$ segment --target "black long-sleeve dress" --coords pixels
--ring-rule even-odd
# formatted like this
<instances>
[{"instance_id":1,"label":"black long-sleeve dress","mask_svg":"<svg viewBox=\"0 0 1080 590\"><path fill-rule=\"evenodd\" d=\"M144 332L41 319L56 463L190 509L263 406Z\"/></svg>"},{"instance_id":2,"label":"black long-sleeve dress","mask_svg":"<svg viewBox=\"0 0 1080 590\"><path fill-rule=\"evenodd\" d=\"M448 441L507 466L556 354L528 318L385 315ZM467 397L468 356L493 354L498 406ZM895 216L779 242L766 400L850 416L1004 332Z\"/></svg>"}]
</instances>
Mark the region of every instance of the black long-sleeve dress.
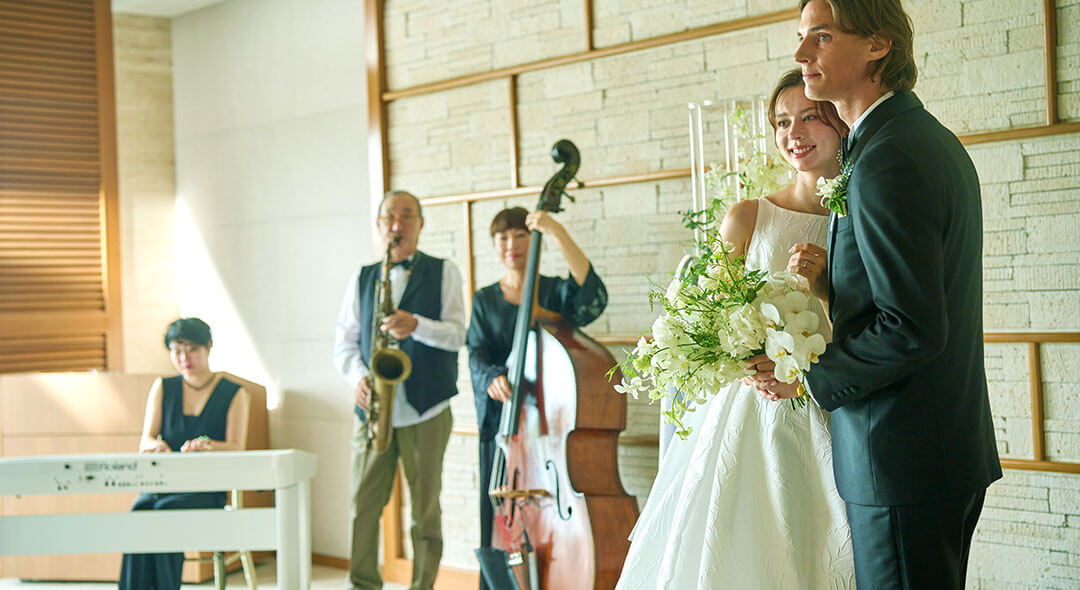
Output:
<instances>
[{"instance_id":1,"label":"black long-sleeve dress","mask_svg":"<svg viewBox=\"0 0 1080 590\"><path fill-rule=\"evenodd\" d=\"M494 441L502 409L502 402L489 398L487 388L496 377L507 373L506 362L512 348L514 327L518 306L505 300L498 282L478 290L473 297L471 319L466 341L469 354L469 364L477 413L479 436L481 547L490 546L492 530L493 511L487 494L495 448ZM607 304L607 291L601 279L590 266L585 282L580 286L571 278L540 276L537 288L537 300L541 308L560 313L568 324L577 327L585 326L600 316Z\"/></svg>"}]
</instances>

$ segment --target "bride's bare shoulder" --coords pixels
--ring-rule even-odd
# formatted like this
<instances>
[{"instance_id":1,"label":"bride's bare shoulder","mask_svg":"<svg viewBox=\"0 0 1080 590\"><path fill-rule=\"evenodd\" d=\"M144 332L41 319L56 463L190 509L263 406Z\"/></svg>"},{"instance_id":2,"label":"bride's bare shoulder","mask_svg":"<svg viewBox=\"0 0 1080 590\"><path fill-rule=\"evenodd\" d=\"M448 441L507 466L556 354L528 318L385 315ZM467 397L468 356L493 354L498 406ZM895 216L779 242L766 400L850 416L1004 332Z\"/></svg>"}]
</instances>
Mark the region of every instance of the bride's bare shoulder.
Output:
<instances>
[{"instance_id":1,"label":"bride's bare shoulder","mask_svg":"<svg viewBox=\"0 0 1080 590\"><path fill-rule=\"evenodd\" d=\"M756 221L758 206L758 200L756 199L738 201L731 206L725 214L723 224L733 223L740 226L748 226L748 229L752 230Z\"/></svg>"},{"instance_id":2,"label":"bride's bare shoulder","mask_svg":"<svg viewBox=\"0 0 1080 590\"><path fill-rule=\"evenodd\" d=\"M721 224L720 232L723 239L735 245L736 255L745 255L756 224L758 209L758 200L743 200L735 203L728 209Z\"/></svg>"}]
</instances>

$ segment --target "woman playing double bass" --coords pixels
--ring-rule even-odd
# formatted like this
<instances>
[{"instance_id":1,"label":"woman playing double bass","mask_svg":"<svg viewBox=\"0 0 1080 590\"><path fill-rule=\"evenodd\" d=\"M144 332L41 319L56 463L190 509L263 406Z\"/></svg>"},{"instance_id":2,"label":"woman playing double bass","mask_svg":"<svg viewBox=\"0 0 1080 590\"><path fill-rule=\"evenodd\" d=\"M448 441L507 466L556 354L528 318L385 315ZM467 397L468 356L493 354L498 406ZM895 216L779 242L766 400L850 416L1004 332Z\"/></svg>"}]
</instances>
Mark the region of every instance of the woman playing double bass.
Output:
<instances>
[{"instance_id":1,"label":"woman playing double bass","mask_svg":"<svg viewBox=\"0 0 1080 590\"><path fill-rule=\"evenodd\" d=\"M473 299L471 320L466 342L470 357L470 368L477 412L479 439L481 546L490 546L493 526L493 510L488 493L502 406L511 394L506 365L513 345L514 323L521 302L532 230L538 230L556 242L570 269L569 278L539 276L536 301L541 309L560 314L565 322L577 328L589 324L603 312L607 303L607 291L587 258L563 226L545 211L530 212L520 207L501 210L492 221L490 231L498 259L507 268L507 274L500 280L477 291ZM483 578L479 587L487 589Z\"/></svg>"}]
</instances>

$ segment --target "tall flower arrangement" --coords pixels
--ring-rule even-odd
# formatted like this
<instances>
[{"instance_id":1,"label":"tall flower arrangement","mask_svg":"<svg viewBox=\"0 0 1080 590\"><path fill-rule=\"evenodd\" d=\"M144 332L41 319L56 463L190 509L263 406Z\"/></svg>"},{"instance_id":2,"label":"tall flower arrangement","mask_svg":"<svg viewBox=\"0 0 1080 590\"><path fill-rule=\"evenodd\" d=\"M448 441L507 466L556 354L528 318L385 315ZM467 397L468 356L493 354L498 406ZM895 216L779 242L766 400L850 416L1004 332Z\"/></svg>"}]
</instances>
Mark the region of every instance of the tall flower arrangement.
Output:
<instances>
[{"instance_id":1,"label":"tall flower arrangement","mask_svg":"<svg viewBox=\"0 0 1080 590\"><path fill-rule=\"evenodd\" d=\"M720 215L714 219L721 219L723 213L738 200L756 199L775 192L792 182L791 167L774 152L760 147L772 141L763 129L754 129L748 112L742 103L736 103L731 109L728 119L732 140L727 148L734 151L732 170L717 162L712 163L704 175L705 188L712 196L709 210Z\"/></svg>"},{"instance_id":2,"label":"tall flower arrangement","mask_svg":"<svg viewBox=\"0 0 1080 590\"><path fill-rule=\"evenodd\" d=\"M826 348L824 338L817 333L819 316L810 309L811 297L805 279L789 272L771 273L746 268L744 258L733 256L733 246L720 239L719 226L725 212L738 198L757 199L778 190L789 182L789 168L775 155L752 148L761 136L753 134L744 111L736 109L732 118L734 131L741 141L736 170L727 170L714 163L705 178L713 197L705 209L684 213L684 223L701 237L694 245L697 256L665 287L655 284L649 295L650 307L662 312L620 366L624 378L614 389L634 396L647 395L650 400L672 399L671 410L663 412L666 420L675 425L681 438L690 434L682 421L684 414L731 383L751 374L742 367L749 357L763 353L776 362L776 378L790 384L800 377Z\"/></svg>"}]
</instances>

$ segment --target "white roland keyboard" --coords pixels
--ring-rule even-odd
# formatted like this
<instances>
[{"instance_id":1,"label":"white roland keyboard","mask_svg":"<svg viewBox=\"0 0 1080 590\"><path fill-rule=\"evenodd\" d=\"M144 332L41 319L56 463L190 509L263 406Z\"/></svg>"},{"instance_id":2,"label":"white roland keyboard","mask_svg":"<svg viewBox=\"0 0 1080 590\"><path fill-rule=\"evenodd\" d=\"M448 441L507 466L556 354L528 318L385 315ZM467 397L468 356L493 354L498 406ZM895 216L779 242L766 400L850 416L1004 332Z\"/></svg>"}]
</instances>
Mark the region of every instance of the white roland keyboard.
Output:
<instances>
[{"instance_id":1,"label":"white roland keyboard","mask_svg":"<svg viewBox=\"0 0 1080 590\"><path fill-rule=\"evenodd\" d=\"M292 449L236 452L41 456L0 459L0 496L137 492L190 492L238 490L275 490L275 507L232 510L174 510L109 513L32 515L0 517L0 555L19 555L117 552L146 553L178 551L277 550L278 586L282 589L307 589L310 584L311 552L310 513L310 481L316 470L315 455Z\"/></svg>"}]
</instances>

